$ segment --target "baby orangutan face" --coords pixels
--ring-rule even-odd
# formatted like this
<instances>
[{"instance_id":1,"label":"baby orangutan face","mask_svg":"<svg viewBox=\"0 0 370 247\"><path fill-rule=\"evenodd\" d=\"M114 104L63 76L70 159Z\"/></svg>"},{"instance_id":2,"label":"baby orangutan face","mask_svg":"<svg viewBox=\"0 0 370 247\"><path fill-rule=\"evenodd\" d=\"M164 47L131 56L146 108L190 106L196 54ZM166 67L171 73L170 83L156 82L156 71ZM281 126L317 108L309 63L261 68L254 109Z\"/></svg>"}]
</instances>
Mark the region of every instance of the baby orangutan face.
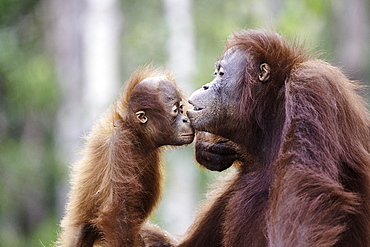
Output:
<instances>
[{"instance_id":1,"label":"baby orangutan face","mask_svg":"<svg viewBox=\"0 0 370 247\"><path fill-rule=\"evenodd\" d=\"M183 108L182 97L180 92L173 82L164 77L151 77L140 82L133 91L133 96L138 90L143 96L143 94L148 96L146 100L140 100L141 108L137 106L136 117L141 126L147 131L149 135L155 135L151 140L156 140L157 146L170 145L176 145L190 144L194 138L194 131L190 124L190 122L184 114ZM148 105L153 104L153 102L156 104L149 107Z\"/></svg>"}]
</instances>

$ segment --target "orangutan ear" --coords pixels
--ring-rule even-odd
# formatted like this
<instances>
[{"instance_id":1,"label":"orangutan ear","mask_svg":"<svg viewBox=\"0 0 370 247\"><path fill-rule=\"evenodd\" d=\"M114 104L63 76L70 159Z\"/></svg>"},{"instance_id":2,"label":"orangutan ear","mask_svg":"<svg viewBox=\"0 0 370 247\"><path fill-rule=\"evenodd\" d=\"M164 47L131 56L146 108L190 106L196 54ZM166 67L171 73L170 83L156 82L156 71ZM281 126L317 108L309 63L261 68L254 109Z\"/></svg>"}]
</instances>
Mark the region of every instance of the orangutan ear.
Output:
<instances>
[{"instance_id":1,"label":"orangutan ear","mask_svg":"<svg viewBox=\"0 0 370 247\"><path fill-rule=\"evenodd\" d=\"M268 64L266 63L264 63L260 65L260 71L259 80L262 82L266 82L270 77L270 68Z\"/></svg>"},{"instance_id":2,"label":"orangutan ear","mask_svg":"<svg viewBox=\"0 0 370 247\"><path fill-rule=\"evenodd\" d=\"M148 120L148 119L146 115L145 111L139 111L137 112L136 113L136 117L140 123L145 124Z\"/></svg>"}]
</instances>

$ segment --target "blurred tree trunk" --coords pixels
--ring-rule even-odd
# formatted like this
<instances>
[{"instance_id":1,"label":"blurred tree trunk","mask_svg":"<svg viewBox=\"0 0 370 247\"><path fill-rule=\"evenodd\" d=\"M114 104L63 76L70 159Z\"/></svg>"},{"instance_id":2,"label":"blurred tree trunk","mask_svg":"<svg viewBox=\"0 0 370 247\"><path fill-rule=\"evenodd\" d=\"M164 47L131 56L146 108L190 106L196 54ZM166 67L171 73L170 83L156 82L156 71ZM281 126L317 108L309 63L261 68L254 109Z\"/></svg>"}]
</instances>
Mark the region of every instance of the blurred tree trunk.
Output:
<instances>
[{"instance_id":1,"label":"blurred tree trunk","mask_svg":"<svg viewBox=\"0 0 370 247\"><path fill-rule=\"evenodd\" d=\"M88 132L94 120L112 101L117 94L117 90L119 83L119 67L118 63L119 45L118 46L121 24L121 15L119 11L118 0L101 1L97 0L78 0L72 1L52 0L47 3L47 10L51 24L47 34L55 60L58 79L61 91L61 97L60 108L57 116L56 139L57 150L59 151L59 160L67 166L79 159L77 154L82 147L82 135ZM66 203L67 181L58 188L59 211L62 212Z\"/></svg>"},{"instance_id":2,"label":"blurred tree trunk","mask_svg":"<svg viewBox=\"0 0 370 247\"><path fill-rule=\"evenodd\" d=\"M359 79L364 80L369 67L368 60L368 44L370 37L370 22L369 9L370 5L368 0L342 0L344 1L333 2L336 15L337 22L336 30L338 43L337 48L338 52L337 59L340 63L339 65L345 68L346 71L352 79Z\"/></svg>"},{"instance_id":3,"label":"blurred tree trunk","mask_svg":"<svg viewBox=\"0 0 370 247\"><path fill-rule=\"evenodd\" d=\"M186 148L182 148L168 152L168 165L167 170L168 178L162 204L160 208L159 212L167 230L176 234L183 234L192 221L194 212L197 204L196 200L198 194L196 165L194 162L194 150L192 145ZM168 57L167 68L173 71L177 84L189 95L194 91L193 84L193 76L195 73L195 38L192 13L192 0L164 0L165 16L169 29L169 37L167 45Z\"/></svg>"},{"instance_id":4,"label":"blurred tree trunk","mask_svg":"<svg viewBox=\"0 0 370 247\"><path fill-rule=\"evenodd\" d=\"M84 77L86 88L84 95L83 104L88 112L86 118L89 123L85 126L91 127L91 120L102 113L114 100L118 95L120 84L120 68L119 57L120 51L119 47L123 17L120 11L119 0L87 0L86 15L84 29L84 48L85 46L84 59L85 63L84 70Z\"/></svg>"},{"instance_id":5,"label":"blurred tree trunk","mask_svg":"<svg viewBox=\"0 0 370 247\"><path fill-rule=\"evenodd\" d=\"M55 0L47 1L46 15L47 13L51 24L47 33L48 44L50 44L50 49L55 60L55 64L57 73L57 77L61 92L61 98L60 107L57 114L55 139L58 159L62 164L69 165L76 160L77 150L81 144L82 125L83 111L81 102L83 87L83 67L82 26L82 13L85 6L84 2L79 0L73 1ZM58 213L61 216L66 200L66 195L68 188L67 178L57 189Z\"/></svg>"}]
</instances>

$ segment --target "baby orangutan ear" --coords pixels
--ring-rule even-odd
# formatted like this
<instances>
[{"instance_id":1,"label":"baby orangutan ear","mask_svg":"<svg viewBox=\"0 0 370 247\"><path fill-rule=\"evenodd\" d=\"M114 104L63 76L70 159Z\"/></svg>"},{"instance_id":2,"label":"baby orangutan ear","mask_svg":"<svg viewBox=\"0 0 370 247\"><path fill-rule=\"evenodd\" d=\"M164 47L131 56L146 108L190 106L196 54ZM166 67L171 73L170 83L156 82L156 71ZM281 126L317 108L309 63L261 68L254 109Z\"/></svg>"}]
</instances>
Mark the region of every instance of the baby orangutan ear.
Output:
<instances>
[{"instance_id":1,"label":"baby orangutan ear","mask_svg":"<svg viewBox=\"0 0 370 247\"><path fill-rule=\"evenodd\" d=\"M260 71L259 80L262 82L266 82L270 77L270 68L268 64L266 63L264 63L260 65Z\"/></svg>"},{"instance_id":2,"label":"baby orangutan ear","mask_svg":"<svg viewBox=\"0 0 370 247\"><path fill-rule=\"evenodd\" d=\"M145 113L145 111L139 111L137 112L136 113L136 117L140 122L144 124L148 121L147 117Z\"/></svg>"}]
</instances>

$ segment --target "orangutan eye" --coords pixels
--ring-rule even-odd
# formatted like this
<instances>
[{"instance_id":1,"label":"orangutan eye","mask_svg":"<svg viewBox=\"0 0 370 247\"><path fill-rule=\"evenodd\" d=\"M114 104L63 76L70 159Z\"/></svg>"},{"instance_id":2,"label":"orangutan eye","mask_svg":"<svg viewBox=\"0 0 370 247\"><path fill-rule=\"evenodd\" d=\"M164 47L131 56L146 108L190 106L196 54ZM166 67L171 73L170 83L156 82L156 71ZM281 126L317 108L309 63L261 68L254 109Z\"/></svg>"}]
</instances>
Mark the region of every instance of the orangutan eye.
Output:
<instances>
[{"instance_id":1,"label":"orangutan eye","mask_svg":"<svg viewBox=\"0 0 370 247\"><path fill-rule=\"evenodd\" d=\"M176 117L178 114L179 109L177 105L174 105L172 108L171 115L174 117Z\"/></svg>"},{"instance_id":2,"label":"orangutan eye","mask_svg":"<svg viewBox=\"0 0 370 247\"><path fill-rule=\"evenodd\" d=\"M181 114L183 114L184 113L183 108L184 108L183 104L180 103L179 109Z\"/></svg>"}]
</instances>

